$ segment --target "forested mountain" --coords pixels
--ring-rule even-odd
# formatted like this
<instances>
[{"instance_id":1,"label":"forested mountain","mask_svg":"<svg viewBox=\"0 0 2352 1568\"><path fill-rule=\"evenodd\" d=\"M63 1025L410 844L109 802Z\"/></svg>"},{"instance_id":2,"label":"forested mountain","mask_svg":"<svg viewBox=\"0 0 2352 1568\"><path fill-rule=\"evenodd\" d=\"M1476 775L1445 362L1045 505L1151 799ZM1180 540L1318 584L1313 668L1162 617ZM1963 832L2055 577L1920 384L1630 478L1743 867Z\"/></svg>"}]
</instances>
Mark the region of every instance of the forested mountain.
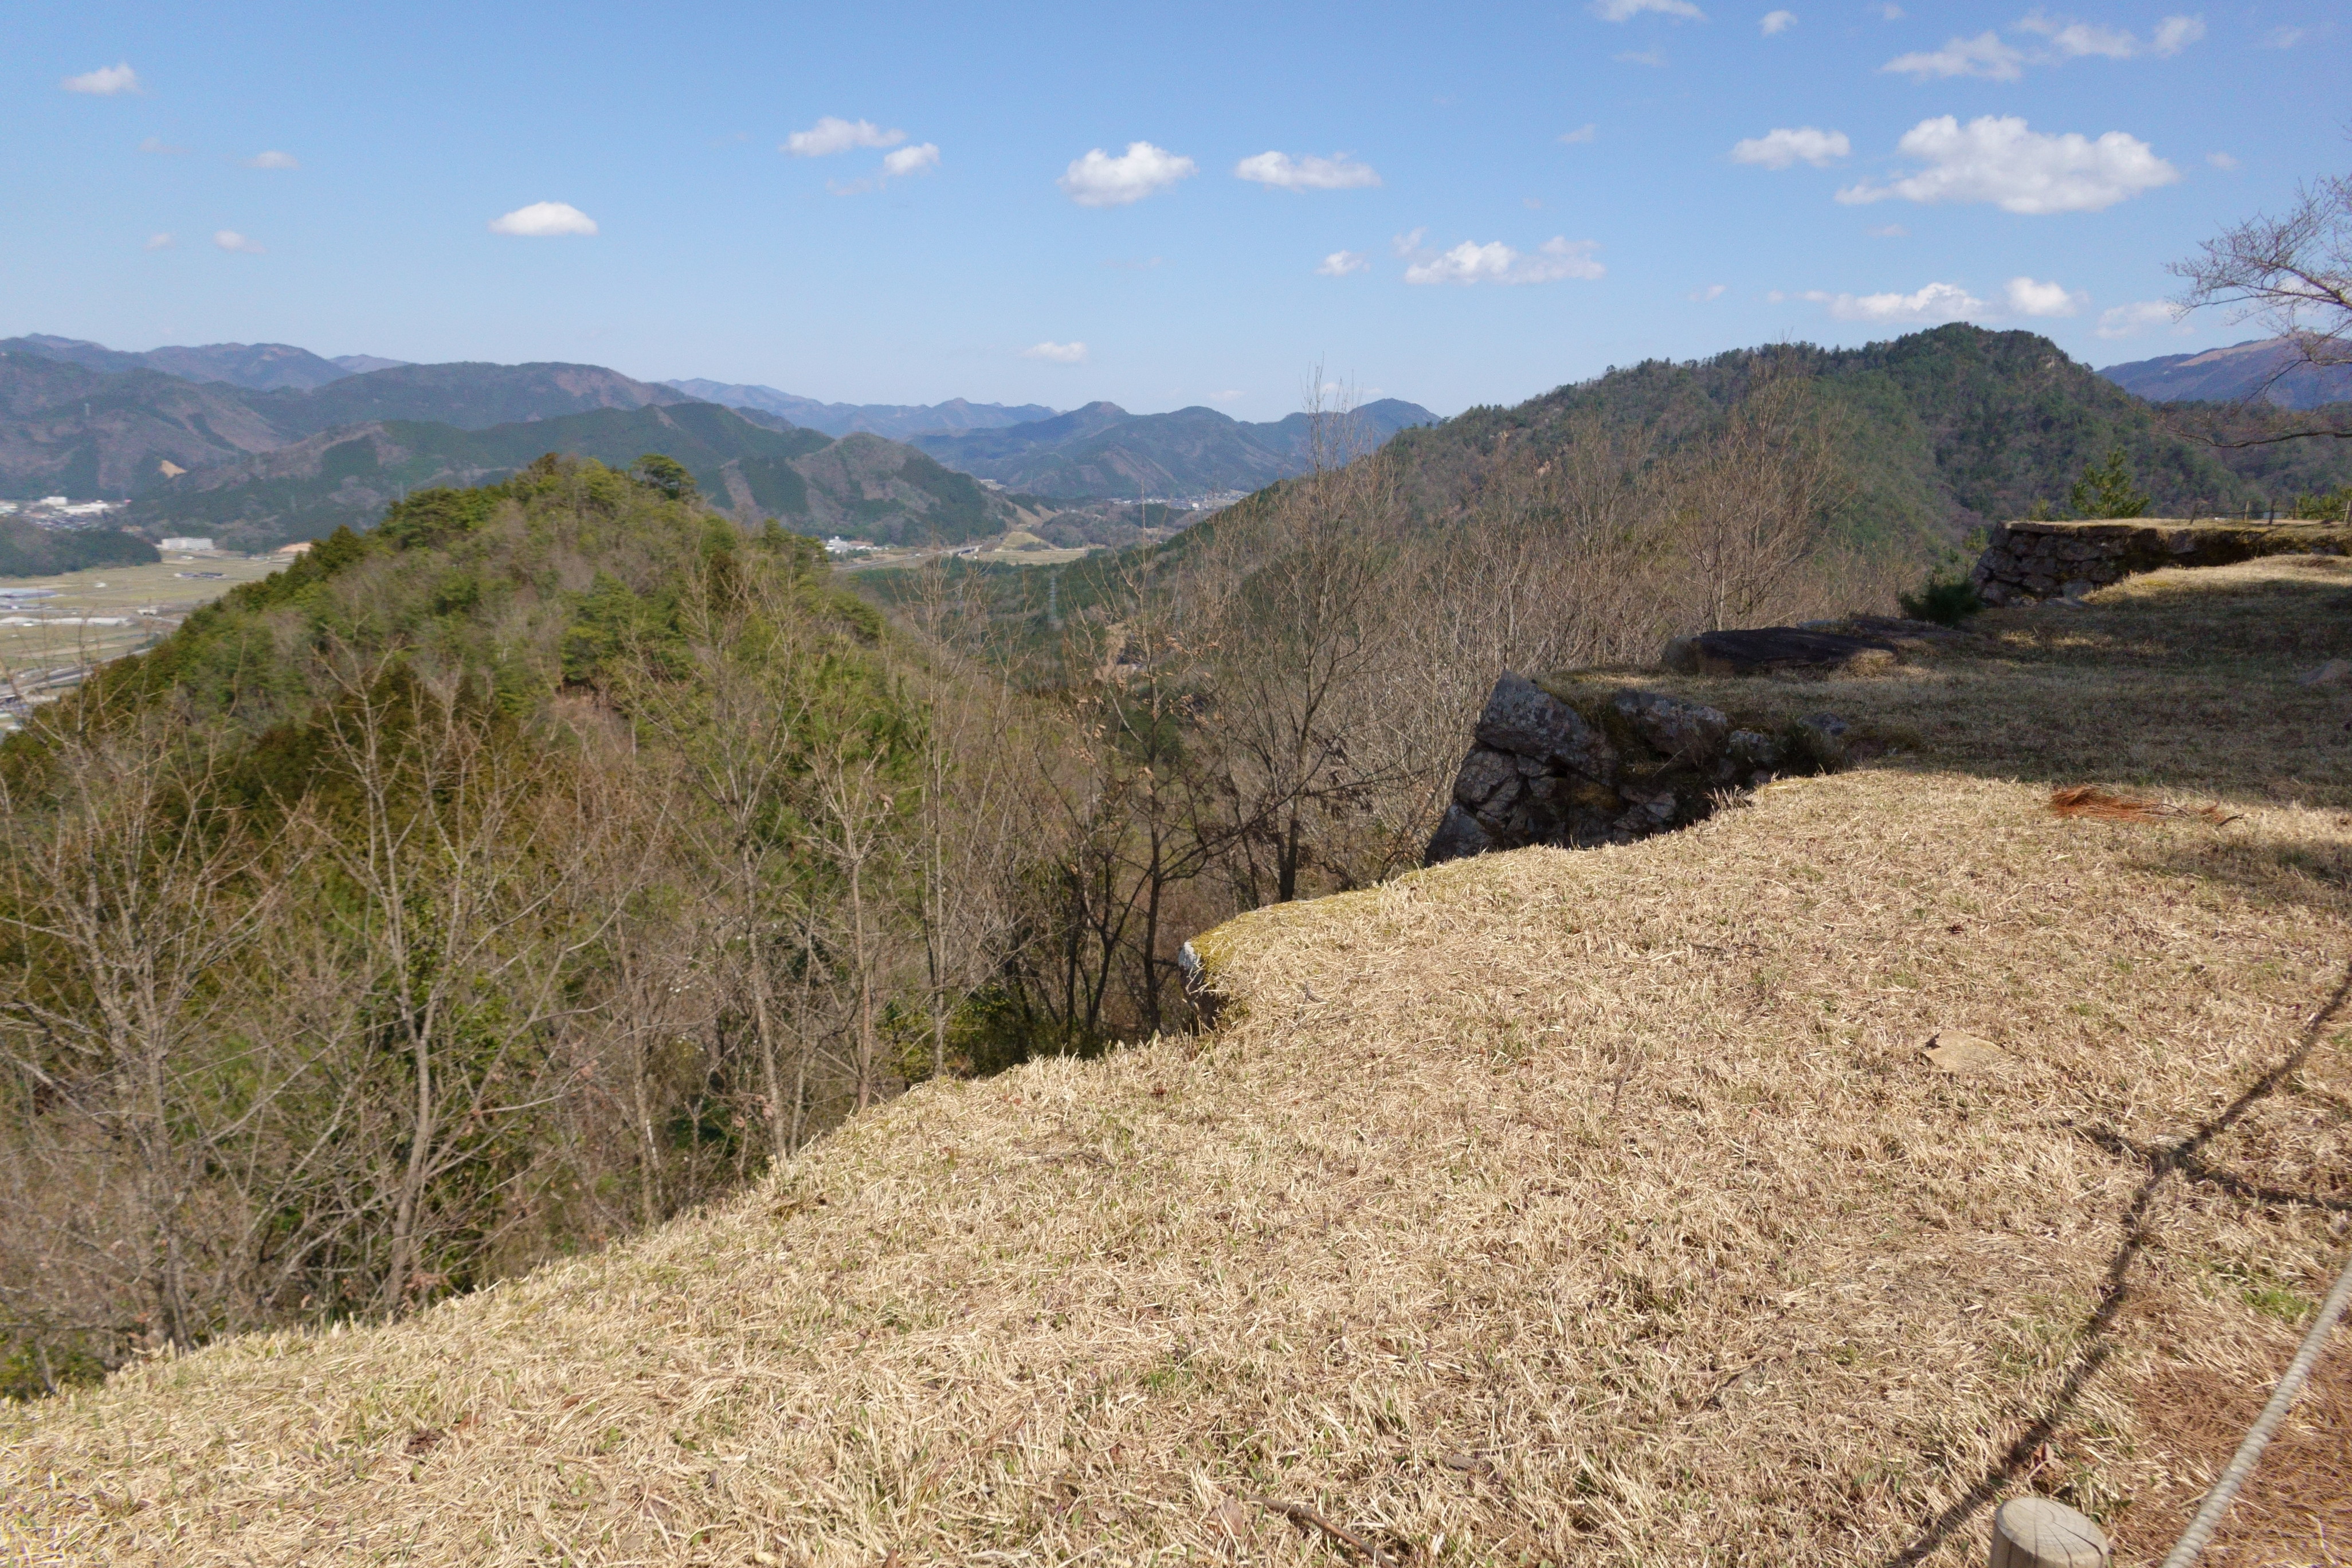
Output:
<instances>
[{"instance_id":1,"label":"forested mountain","mask_svg":"<svg viewBox=\"0 0 2352 1568\"><path fill-rule=\"evenodd\" d=\"M795 425L837 436L866 432L902 440L919 434L950 433L1003 426L1053 417L1055 411L1045 406L973 404L961 397L933 405L856 405L821 402L758 384L725 384L704 379L672 380L662 384L698 399L775 415Z\"/></svg>"},{"instance_id":2,"label":"forested mountain","mask_svg":"<svg viewBox=\"0 0 2352 1568\"><path fill-rule=\"evenodd\" d=\"M1651 361L1554 391L1512 408L1475 408L1434 429L1403 432L1394 448L1422 504L1440 513L1475 496L1483 467L1508 443L1557 444L1584 422L1614 431L1645 431L1667 447L1718 427L1730 406L1763 377L1790 374L1811 381L1843 463L1858 485L1847 525L1859 537L1958 537L1987 522L2062 507L2084 468L2119 449L2157 516L2237 510L2288 502L2297 492L2327 490L2352 478L2352 443L2305 441L2231 449L2212 447L2171 432L2150 406L2035 334L1955 324L1857 349L1830 351L1801 344L1739 351L1699 362Z\"/></svg>"},{"instance_id":3,"label":"forested mountain","mask_svg":"<svg viewBox=\"0 0 2352 1568\"><path fill-rule=\"evenodd\" d=\"M865 435L835 441L813 430L769 430L736 411L704 402L658 407L611 408L469 431L422 421L386 420L345 426L266 453L179 476L141 493L127 514L127 523L149 532L206 533L231 548L259 550L348 528L371 528L387 507L414 489L494 482L551 451L624 468L645 452L661 453L682 464L709 500L748 522L772 516L798 532L845 531L883 542L935 539L947 543L1003 531L1018 519L1013 504L909 447Z\"/></svg>"},{"instance_id":4,"label":"forested mountain","mask_svg":"<svg viewBox=\"0 0 2352 1568\"><path fill-rule=\"evenodd\" d=\"M2300 363L2301 357L2291 342L2274 337L2194 353L2164 356L2105 366L2098 374L2128 391L2152 402L2200 401L2233 402L2257 396L2278 406L2307 409L2352 400L2352 365L2321 369Z\"/></svg>"},{"instance_id":5,"label":"forested mountain","mask_svg":"<svg viewBox=\"0 0 2352 1568\"><path fill-rule=\"evenodd\" d=\"M1197 405L1160 415L1137 416L1106 401L1047 419L967 434L917 437L914 443L951 468L997 481L1021 492L1057 499L1193 495L1223 490L1248 490L1301 472L1309 465L1309 418L1302 413L1274 422L1249 424ZM1436 423L1436 416L1415 404L1385 398L1356 409L1349 423L1366 445L1376 445L1402 428Z\"/></svg>"}]
</instances>

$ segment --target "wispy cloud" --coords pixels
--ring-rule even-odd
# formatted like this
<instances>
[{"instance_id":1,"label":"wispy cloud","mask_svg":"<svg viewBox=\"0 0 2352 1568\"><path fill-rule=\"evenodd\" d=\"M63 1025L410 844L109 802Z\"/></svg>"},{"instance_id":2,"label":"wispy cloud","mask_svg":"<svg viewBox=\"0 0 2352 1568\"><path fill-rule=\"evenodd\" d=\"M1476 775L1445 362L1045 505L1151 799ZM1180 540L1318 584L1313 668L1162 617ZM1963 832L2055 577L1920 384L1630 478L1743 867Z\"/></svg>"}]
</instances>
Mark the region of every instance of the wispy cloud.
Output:
<instances>
[{"instance_id":1,"label":"wispy cloud","mask_svg":"<svg viewBox=\"0 0 2352 1568\"><path fill-rule=\"evenodd\" d=\"M1378 187L1383 183L1375 169L1341 153L1328 158L1308 154L1296 157L1276 150L1241 159L1234 171L1238 178L1294 192Z\"/></svg>"},{"instance_id":2,"label":"wispy cloud","mask_svg":"<svg viewBox=\"0 0 2352 1568\"><path fill-rule=\"evenodd\" d=\"M1932 282L1911 293L1885 292L1864 295L1809 290L1794 297L1825 306L1833 319L1871 322L1913 324L1937 323L1971 318L1988 313L1987 303L1956 284Z\"/></svg>"},{"instance_id":3,"label":"wispy cloud","mask_svg":"<svg viewBox=\"0 0 2352 1568\"><path fill-rule=\"evenodd\" d=\"M1086 342L1075 341L1060 344L1047 340L1020 351L1020 358L1066 365L1083 363L1089 355Z\"/></svg>"},{"instance_id":4,"label":"wispy cloud","mask_svg":"<svg viewBox=\"0 0 2352 1568\"><path fill-rule=\"evenodd\" d=\"M2226 153L2217 152L2207 154L2206 161L2209 165L2222 172L2233 172L2241 166L2239 159Z\"/></svg>"},{"instance_id":5,"label":"wispy cloud","mask_svg":"<svg viewBox=\"0 0 2352 1568\"><path fill-rule=\"evenodd\" d=\"M300 166L299 161L291 155L280 151L265 151L246 161L246 167L265 170L298 170Z\"/></svg>"},{"instance_id":6,"label":"wispy cloud","mask_svg":"<svg viewBox=\"0 0 2352 1568\"><path fill-rule=\"evenodd\" d=\"M1784 9L1780 9L1767 13L1759 21L1759 29L1762 35L1768 37L1775 36L1795 26L1799 20L1793 12Z\"/></svg>"},{"instance_id":7,"label":"wispy cloud","mask_svg":"<svg viewBox=\"0 0 2352 1568\"><path fill-rule=\"evenodd\" d=\"M1592 14L1605 21L1622 23L1643 14L1656 14L1676 20L1705 20L1705 13L1691 0L1592 0L1590 8Z\"/></svg>"},{"instance_id":8,"label":"wispy cloud","mask_svg":"<svg viewBox=\"0 0 2352 1568\"><path fill-rule=\"evenodd\" d=\"M1662 47L1654 47L1647 50L1621 52L1612 57L1616 61L1654 68L1664 68L1669 63Z\"/></svg>"},{"instance_id":9,"label":"wispy cloud","mask_svg":"<svg viewBox=\"0 0 2352 1568\"><path fill-rule=\"evenodd\" d=\"M1878 238L1902 238L1910 237L1910 230L1905 226L1898 223L1869 227L1865 232L1869 237Z\"/></svg>"},{"instance_id":10,"label":"wispy cloud","mask_svg":"<svg viewBox=\"0 0 2352 1568\"><path fill-rule=\"evenodd\" d=\"M1418 252L1416 230L1416 259L1405 269L1404 281L1419 285L1493 283L1513 285L1548 283L1570 279L1596 279L1605 275L1605 267L1592 258L1599 244L1591 241L1570 242L1559 236L1530 252L1521 252L1500 241L1479 244L1466 241L1441 253Z\"/></svg>"},{"instance_id":11,"label":"wispy cloud","mask_svg":"<svg viewBox=\"0 0 2352 1568\"><path fill-rule=\"evenodd\" d=\"M2283 50L2295 47L2306 36L2306 30L2298 26L2284 26L2273 28L2263 39L2261 47Z\"/></svg>"},{"instance_id":12,"label":"wispy cloud","mask_svg":"<svg viewBox=\"0 0 2352 1568\"><path fill-rule=\"evenodd\" d=\"M2179 313L2174 306L2165 301L2139 301L2111 308L2102 312L2095 331L2102 339L2116 339L2138 335L2158 326L2175 324L2179 320Z\"/></svg>"},{"instance_id":13,"label":"wispy cloud","mask_svg":"<svg viewBox=\"0 0 2352 1568\"><path fill-rule=\"evenodd\" d=\"M1557 139L1560 143L1572 145L1593 143L1597 139L1597 124L1589 123L1562 134Z\"/></svg>"},{"instance_id":14,"label":"wispy cloud","mask_svg":"<svg viewBox=\"0 0 2352 1568\"><path fill-rule=\"evenodd\" d=\"M1056 184L1074 203L1082 206L1101 207L1131 204L1197 173L1197 165L1192 158L1177 155L1147 142L1131 142L1123 154L1114 158L1097 147L1071 163Z\"/></svg>"},{"instance_id":15,"label":"wispy cloud","mask_svg":"<svg viewBox=\"0 0 2352 1568\"><path fill-rule=\"evenodd\" d=\"M1995 31L1989 30L1973 38L1952 38L1937 50L1902 54L1880 68L1883 72L1910 74L1921 80L1958 77L1977 77L2008 81L2021 78L2026 58L2023 52L2003 42Z\"/></svg>"},{"instance_id":16,"label":"wispy cloud","mask_svg":"<svg viewBox=\"0 0 2352 1568\"><path fill-rule=\"evenodd\" d=\"M1694 302L1709 302L1723 297L1727 290L1727 286L1717 283L1690 292L1685 298Z\"/></svg>"},{"instance_id":17,"label":"wispy cloud","mask_svg":"<svg viewBox=\"0 0 2352 1568\"><path fill-rule=\"evenodd\" d=\"M191 150L186 147L165 142L161 138L151 136L142 140L138 150L142 153L161 155L184 155Z\"/></svg>"},{"instance_id":18,"label":"wispy cloud","mask_svg":"<svg viewBox=\"0 0 2352 1568\"><path fill-rule=\"evenodd\" d=\"M223 228L214 234L213 242L216 247L227 252L257 255L267 253L261 244L236 231Z\"/></svg>"},{"instance_id":19,"label":"wispy cloud","mask_svg":"<svg viewBox=\"0 0 2352 1568\"><path fill-rule=\"evenodd\" d=\"M821 117L811 129L791 133L779 149L795 157L826 156L857 149L879 149L894 147L908 139L904 130L880 128L868 120L850 121L829 115Z\"/></svg>"},{"instance_id":20,"label":"wispy cloud","mask_svg":"<svg viewBox=\"0 0 2352 1568\"><path fill-rule=\"evenodd\" d=\"M1772 129L1763 137L1745 139L1734 144L1729 154L1735 163L1783 170L1801 161L1820 168L1851 154L1851 143L1844 132L1807 127Z\"/></svg>"},{"instance_id":21,"label":"wispy cloud","mask_svg":"<svg viewBox=\"0 0 2352 1568\"><path fill-rule=\"evenodd\" d=\"M1907 14L1900 5L1895 4L1889 0L1874 7L1882 19L1889 23L1904 19Z\"/></svg>"},{"instance_id":22,"label":"wispy cloud","mask_svg":"<svg viewBox=\"0 0 2352 1568\"><path fill-rule=\"evenodd\" d=\"M1939 49L1903 54L1881 66L1882 71L1911 75L1921 81L1969 76L1999 80L2018 80L2028 66L2046 66L2090 57L2118 60L2175 55L2203 38L2208 29L2201 17L2181 14L2162 17L2146 39L2128 30L2051 14L2036 9L2015 24L2018 30L2043 41L2027 49L2005 40L1993 29L1971 37L1952 37Z\"/></svg>"},{"instance_id":23,"label":"wispy cloud","mask_svg":"<svg viewBox=\"0 0 2352 1568\"><path fill-rule=\"evenodd\" d=\"M152 251L173 247L175 244L175 237L171 232L159 232L151 235L142 247L144 250Z\"/></svg>"},{"instance_id":24,"label":"wispy cloud","mask_svg":"<svg viewBox=\"0 0 2352 1568\"><path fill-rule=\"evenodd\" d=\"M1318 276L1340 278L1368 270L1371 264L1369 256L1363 252L1343 249L1328 254L1315 269Z\"/></svg>"},{"instance_id":25,"label":"wispy cloud","mask_svg":"<svg viewBox=\"0 0 2352 1568\"><path fill-rule=\"evenodd\" d=\"M63 79L59 85L64 90L96 96L112 96L142 92L143 88L132 68L125 62Z\"/></svg>"},{"instance_id":26,"label":"wispy cloud","mask_svg":"<svg viewBox=\"0 0 2352 1568\"><path fill-rule=\"evenodd\" d=\"M2029 215L2101 210L2146 191L2178 181L2179 173L2145 142L2119 131L2093 139L2073 132L2057 135L2032 132L2023 118L1983 116L1963 126L1948 115L1922 121L1900 140L1897 150L1927 165L1917 173L1881 186L1864 182L1836 193L1839 202L1866 204L1895 197L1923 203L1991 203L2009 212Z\"/></svg>"},{"instance_id":27,"label":"wispy cloud","mask_svg":"<svg viewBox=\"0 0 2352 1568\"><path fill-rule=\"evenodd\" d=\"M581 237L594 236L599 232L596 223L578 208L564 203L541 201L516 209L493 219L488 226L490 231L501 235L530 237Z\"/></svg>"},{"instance_id":28,"label":"wispy cloud","mask_svg":"<svg viewBox=\"0 0 2352 1568\"><path fill-rule=\"evenodd\" d=\"M925 142L917 145L902 147L886 154L882 162L882 174L885 178L898 178L930 172L939 165L940 153L936 143Z\"/></svg>"}]
</instances>

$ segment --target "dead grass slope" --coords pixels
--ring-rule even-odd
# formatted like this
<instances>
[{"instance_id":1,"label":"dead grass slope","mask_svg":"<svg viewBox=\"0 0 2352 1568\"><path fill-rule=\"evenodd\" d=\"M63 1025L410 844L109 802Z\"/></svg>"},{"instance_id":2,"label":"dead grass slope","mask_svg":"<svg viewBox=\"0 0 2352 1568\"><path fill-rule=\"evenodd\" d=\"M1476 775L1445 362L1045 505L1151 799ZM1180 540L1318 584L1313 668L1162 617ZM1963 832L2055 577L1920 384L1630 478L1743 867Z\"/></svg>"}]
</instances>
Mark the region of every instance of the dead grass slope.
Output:
<instances>
[{"instance_id":1,"label":"dead grass slope","mask_svg":"<svg viewBox=\"0 0 2352 1568\"><path fill-rule=\"evenodd\" d=\"M1864 689L1757 687L1752 699L1911 715L1927 750L1856 773L1779 784L1695 829L1627 848L1495 856L1235 921L1209 943L1235 1009L1218 1034L919 1090L845 1129L726 1209L383 1329L238 1340L0 1415L0 1554L26 1563L1328 1563L1349 1550L1251 1499L1302 1504L1398 1563L1979 1562L1983 1498L2025 1486L2060 1493L2107 1521L2132 1558L2158 1553L2235 1436L2183 1415L2268 1386L2352 1235L2352 1017L2335 1013L2352 949L2346 690L2294 687L2289 672L2352 631L2280 625L2281 612L2339 605L2352 576L2321 563L2263 563L2188 583L2126 583L2095 610L2011 612L1979 652ZM2128 787L2202 780L2241 823L2063 821L2045 811L2049 778ZM1919 1049L1943 1028L1997 1042L2014 1065L1990 1078L1947 1077ZM2282 1441L2328 1460L2323 1401ZM2253 1521L2266 1527L2343 1503L2308 1489ZM2267 1561L2273 1538L2241 1531L2214 1560Z\"/></svg>"}]
</instances>

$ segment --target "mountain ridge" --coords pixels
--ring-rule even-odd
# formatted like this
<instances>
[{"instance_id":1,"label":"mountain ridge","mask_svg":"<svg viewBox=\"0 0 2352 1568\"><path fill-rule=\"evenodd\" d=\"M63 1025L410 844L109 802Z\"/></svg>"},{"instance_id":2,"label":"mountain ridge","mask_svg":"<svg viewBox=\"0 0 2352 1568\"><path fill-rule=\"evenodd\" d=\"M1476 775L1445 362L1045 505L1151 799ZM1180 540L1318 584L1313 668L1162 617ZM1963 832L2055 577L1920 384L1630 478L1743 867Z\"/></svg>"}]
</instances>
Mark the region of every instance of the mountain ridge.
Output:
<instances>
[{"instance_id":1,"label":"mountain ridge","mask_svg":"<svg viewBox=\"0 0 2352 1568\"><path fill-rule=\"evenodd\" d=\"M2101 368L2097 374L2150 402L2200 401L2234 402L2255 398L2282 407L2307 409L2352 400L2352 364L2322 368L2303 364L2294 345L2283 337L2250 341L2215 349L2118 363Z\"/></svg>"}]
</instances>

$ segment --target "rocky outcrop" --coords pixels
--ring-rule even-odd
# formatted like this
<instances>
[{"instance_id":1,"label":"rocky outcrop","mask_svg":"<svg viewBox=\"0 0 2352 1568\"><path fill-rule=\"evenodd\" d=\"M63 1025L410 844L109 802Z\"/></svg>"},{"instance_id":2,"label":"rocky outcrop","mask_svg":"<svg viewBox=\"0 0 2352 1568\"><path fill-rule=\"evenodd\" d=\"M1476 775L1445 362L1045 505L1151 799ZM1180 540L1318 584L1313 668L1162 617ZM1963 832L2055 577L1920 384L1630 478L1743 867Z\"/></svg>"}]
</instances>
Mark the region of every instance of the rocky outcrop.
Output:
<instances>
[{"instance_id":1,"label":"rocky outcrop","mask_svg":"<svg viewBox=\"0 0 2352 1568\"><path fill-rule=\"evenodd\" d=\"M2063 597L2075 598L2129 575L2169 566L2216 566L2276 554L2352 552L2352 527L2325 522L2242 522L2153 519L2104 521L2017 521L1996 526L1970 577L1981 597L1994 606Z\"/></svg>"},{"instance_id":2,"label":"rocky outcrop","mask_svg":"<svg viewBox=\"0 0 2352 1568\"><path fill-rule=\"evenodd\" d=\"M1783 772L1819 772L1843 764L1848 754L1849 727L1832 714L1816 714L1776 733L1738 727L1725 713L1706 705L1638 688L1566 698L1514 673L1499 679L1475 728L1475 742L1457 773L1451 804L1423 857L1426 866L1493 850L1544 844L1573 847L1625 843L1703 819L1727 792L1753 787Z\"/></svg>"}]
</instances>

